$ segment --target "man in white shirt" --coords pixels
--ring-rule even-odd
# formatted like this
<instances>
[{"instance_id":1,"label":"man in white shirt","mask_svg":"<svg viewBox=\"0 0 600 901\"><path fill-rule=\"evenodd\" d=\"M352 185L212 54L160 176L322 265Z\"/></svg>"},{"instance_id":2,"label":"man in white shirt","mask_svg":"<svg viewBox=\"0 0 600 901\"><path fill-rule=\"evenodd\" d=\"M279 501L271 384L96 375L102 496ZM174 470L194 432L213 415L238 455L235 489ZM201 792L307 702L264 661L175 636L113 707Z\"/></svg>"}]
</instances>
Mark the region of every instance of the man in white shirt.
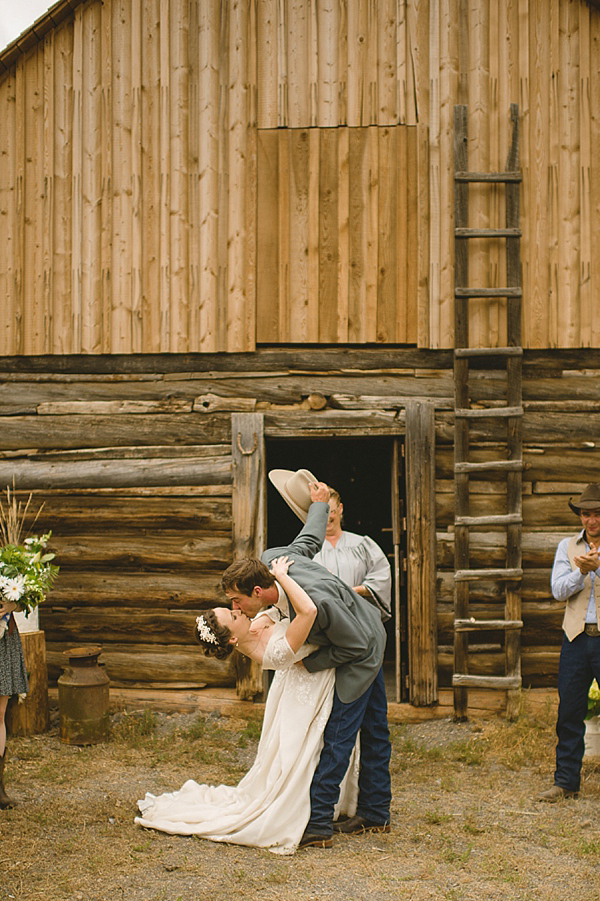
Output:
<instances>
[{"instance_id":1,"label":"man in white shirt","mask_svg":"<svg viewBox=\"0 0 600 901\"><path fill-rule=\"evenodd\" d=\"M569 506L580 518L583 528L579 534L562 540L558 545L552 572L552 592L555 599L567 601L563 622L563 637L558 676L559 708L556 729L558 740L556 750L556 766L553 787L541 794L538 800L552 803L565 798L576 798L579 791L581 770L584 750L585 720L590 686L595 677L600 683L600 585L598 579L600 575L600 484L589 484L575 503L569 502Z\"/></svg>"}]
</instances>

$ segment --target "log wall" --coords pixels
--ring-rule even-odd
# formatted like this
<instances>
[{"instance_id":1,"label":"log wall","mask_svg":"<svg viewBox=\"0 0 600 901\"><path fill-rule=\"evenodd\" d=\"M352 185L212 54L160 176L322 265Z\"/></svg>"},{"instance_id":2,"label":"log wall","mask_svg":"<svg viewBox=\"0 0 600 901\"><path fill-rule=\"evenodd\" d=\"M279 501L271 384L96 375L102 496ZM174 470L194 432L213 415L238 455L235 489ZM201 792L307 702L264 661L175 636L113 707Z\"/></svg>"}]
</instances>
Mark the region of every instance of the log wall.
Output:
<instances>
[{"instance_id":1,"label":"log wall","mask_svg":"<svg viewBox=\"0 0 600 901\"><path fill-rule=\"evenodd\" d=\"M407 403L428 400L434 408L435 452L436 579L439 685L450 686L452 662L453 551L453 432L451 355L445 352L380 351L307 350L302 357L281 348L243 355L155 356L0 359L0 485L12 484L46 504L35 528L51 528L60 574L40 617L47 638L50 680L58 678L64 648L87 643L101 644L108 672L116 685L232 685L236 676L230 666L207 661L191 642L194 616L217 599L220 574L234 556L232 524L232 413L263 412L265 439L405 435ZM567 502L588 482L597 480L600 440L600 403L597 398L600 352L524 353L523 593L523 685L555 686L564 606L550 597L550 570L558 541L578 528ZM472 478L471 513L505 513L505 483L485 475ZM501 674L503 663L500 635L492 635L472 650L473 671ZM505 552L501 535L490 529L473 541L473 564L501 564ZM473 423L473 461L496 459L502 436ZM475 598L478 614L499 618L502 602L496 585L480 583ZM473 398L486 402L500 373L482 370L472 382Z\"/></svg>"},{"instance_id":2,"label":"log wall","mask_svg":"<svg viewBox=\"0 0 600 901\"><path fill-rule=\"evenodd\" d=\"M600 221L600 10L584 0L381 0L322 3L309 0L67 0L0 56L0 354L245 352L262 343L414 343L423 348L450 347L453 340L453 221L452 122L455 103L469 105L470 167L481 172L504 168L508 148L510 103L520 104L522 190L523 344L535 348L598 346L600 326L593 313L600 277L591 249ZM472 344L505 344L505 301L473 302ZM472 246L471 278L478 287L503 285L504 252L481 239ZM470 186L472 226L503 225L502 187Z\"/></svg>"}]
</instances>

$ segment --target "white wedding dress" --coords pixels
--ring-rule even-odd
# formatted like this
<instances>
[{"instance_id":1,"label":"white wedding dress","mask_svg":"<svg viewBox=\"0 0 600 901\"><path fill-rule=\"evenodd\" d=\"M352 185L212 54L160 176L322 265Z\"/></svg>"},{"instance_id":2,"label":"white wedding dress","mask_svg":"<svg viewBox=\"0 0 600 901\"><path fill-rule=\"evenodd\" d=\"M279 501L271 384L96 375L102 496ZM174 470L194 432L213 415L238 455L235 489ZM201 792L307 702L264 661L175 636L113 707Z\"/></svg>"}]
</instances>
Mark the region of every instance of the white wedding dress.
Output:
<instances>
[{"instance_id":1,"label":"white wedding dress","mask_svg":"<svg viewBox=\"0 0 600 901\"><path fill-rule=\"evenodd\" d=\"M276 670L266 701L262 732L255 763L237 786L209 786L189 779L179 791L156 796L149 793L137 803L142 815L135 818L136 824L173 834L194 835L213 840L270 849L274 853L289 854L295 851L309 818L310 810L310 786L323 744L323 732L331 710L335 675L332 669L312 674L294 663L315 649L305 645L294 655L285 637L287 621L276 623L265 652L262 668ZM358 753L355 749L336 809L336 814L355 814L358 791Z\"/></svg>"}]
</instances>

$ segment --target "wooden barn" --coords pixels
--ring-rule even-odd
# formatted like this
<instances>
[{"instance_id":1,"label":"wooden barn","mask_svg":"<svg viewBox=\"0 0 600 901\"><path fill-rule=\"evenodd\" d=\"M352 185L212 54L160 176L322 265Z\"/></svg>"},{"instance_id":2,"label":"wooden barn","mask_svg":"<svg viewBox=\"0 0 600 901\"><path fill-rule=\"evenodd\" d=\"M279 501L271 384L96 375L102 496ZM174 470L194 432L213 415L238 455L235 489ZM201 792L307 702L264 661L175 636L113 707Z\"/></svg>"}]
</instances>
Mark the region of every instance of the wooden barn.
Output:
<instances>
[{"instance_id":1,"label":"wooden barn","mask_svg":"<svg viewBox=\"0 0 600 901\"><path fill-rule=\"evenodd\" d=\"M291 540L299 524L266 479L270 468L308 468L341 491L348 529L373 536L392 560L395 599L386 655L392 701L464 715L474 706L516 709L522 688L552 689L556 682L563 607L550 596L550 572L557 541L579 525L566 502L597 476L600 459L600 316L600 261L591 254L600 230L600 2L594 0L61 0L0 54L0 482L45 505L35 529L50 528L61 575L40 614L51 684L61 672L65 648L99 645L113 688L148 693L235 690L243 700L262 696L261 674L238 663L207 661L192 642L194 617L218 600L221 572L234 558Z\"/></svg>"}]
</instances>

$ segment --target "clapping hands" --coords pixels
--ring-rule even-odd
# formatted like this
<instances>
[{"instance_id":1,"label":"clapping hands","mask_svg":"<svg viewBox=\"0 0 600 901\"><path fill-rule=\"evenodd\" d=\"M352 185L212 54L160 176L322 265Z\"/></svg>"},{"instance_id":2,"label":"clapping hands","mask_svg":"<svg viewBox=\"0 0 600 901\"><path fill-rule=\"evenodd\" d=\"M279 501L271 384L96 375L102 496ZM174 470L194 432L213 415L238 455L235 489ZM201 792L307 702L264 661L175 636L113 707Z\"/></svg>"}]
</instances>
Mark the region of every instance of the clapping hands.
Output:
<instances>
[{"instance_id":1,"label":"clapping hands","mask_svg":"<svg viewBox=\"0 0 600 901\"><path fill-rule=\"evenodd\" d=\"M586 554L577 556L574 557L574 562L580 570L583 575L586 575L597 570L600 565L599 549L594 544L590 542L590 549Z\"/></svg>"}]
</instances>

